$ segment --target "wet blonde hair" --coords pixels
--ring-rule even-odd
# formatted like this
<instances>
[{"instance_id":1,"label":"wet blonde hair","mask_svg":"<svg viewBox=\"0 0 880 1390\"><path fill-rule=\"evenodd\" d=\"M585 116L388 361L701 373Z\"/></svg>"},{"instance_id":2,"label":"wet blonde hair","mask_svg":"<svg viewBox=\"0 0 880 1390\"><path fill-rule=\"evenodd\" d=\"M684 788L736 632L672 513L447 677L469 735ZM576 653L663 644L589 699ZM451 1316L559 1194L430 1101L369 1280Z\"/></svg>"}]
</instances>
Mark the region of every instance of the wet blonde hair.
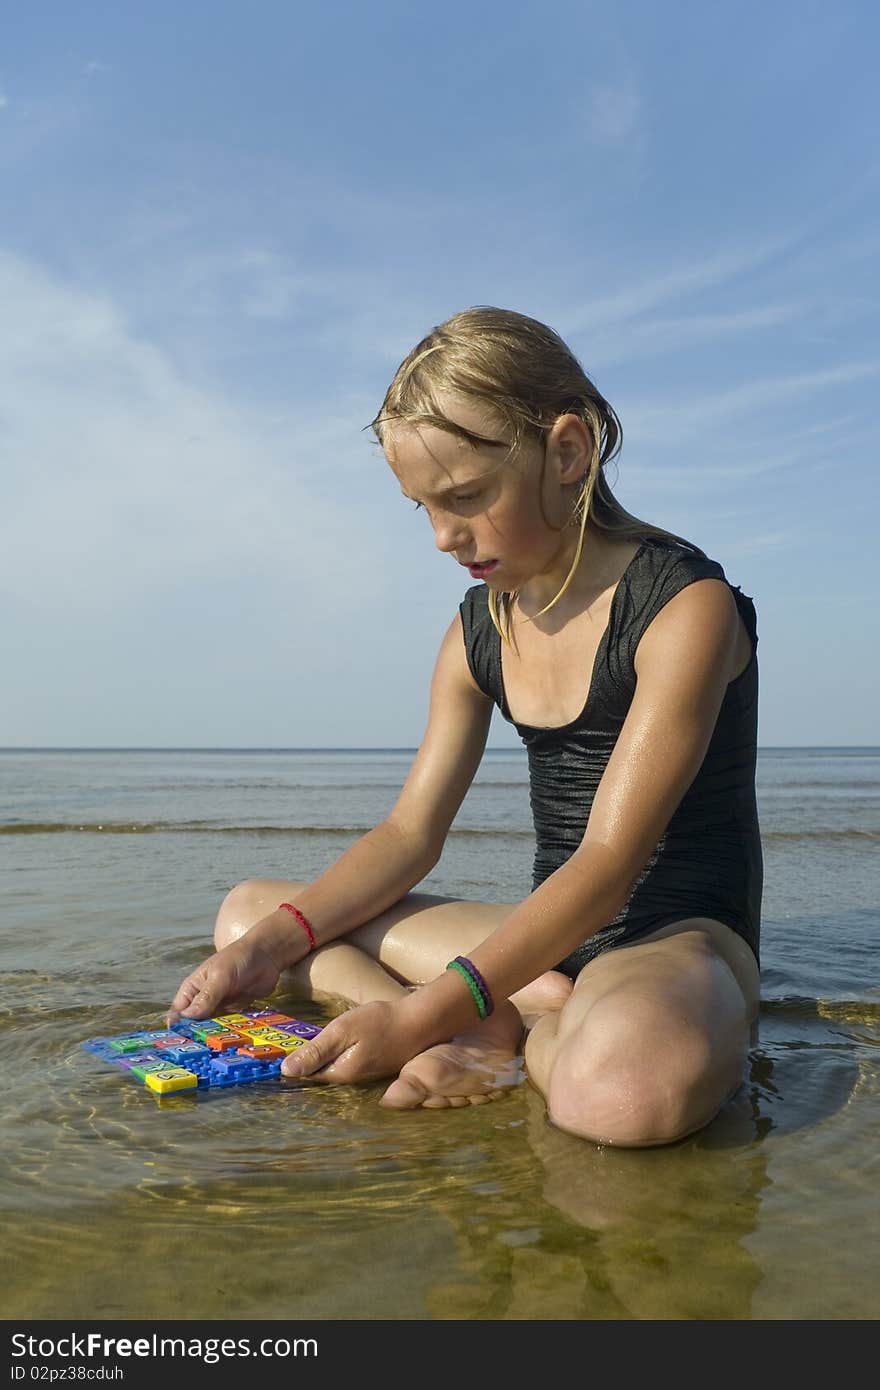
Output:
<instances>
[{"instance_id":1,"label":"wet blonde hair","mask_svg":"<svg viewBox=\"0 0 880 1390\"><path fill-rule=\"evenodd\" d=\"M574 414L585 422L593 444L589 466L573 512L572 523L580 526L575 557L562 588L541 613L551 609L570 586L582 554L587 521L618 540L658 539L678 544L703 557L706 553L686 539L632 516L615 498L604 475L605 465L621 451L623 426L611 405L601 395L565 342L547 325L513 311L479 305L460 312L434 328L412 350L398 368L371 427L382 446L386 426L395 423L435 426L467 441L475 448L488 445L506 448L512 457L528 439L543 439L561 415ZM459 396L488 408L511 433L507 441L484 437L451 420L441 407L441 400ZM489 591L488 604L491 618L502 639L509 643L513 593Z\"/></svg>"}]
</instances>

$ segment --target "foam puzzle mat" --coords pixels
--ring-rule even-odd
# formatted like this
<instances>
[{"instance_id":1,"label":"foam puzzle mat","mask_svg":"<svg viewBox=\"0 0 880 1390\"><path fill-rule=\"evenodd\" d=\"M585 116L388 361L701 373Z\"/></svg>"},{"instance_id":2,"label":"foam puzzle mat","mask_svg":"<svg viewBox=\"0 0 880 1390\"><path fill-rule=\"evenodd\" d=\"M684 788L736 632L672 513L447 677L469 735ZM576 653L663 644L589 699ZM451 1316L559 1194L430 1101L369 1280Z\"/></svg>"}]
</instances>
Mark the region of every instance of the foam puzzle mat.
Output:
<instances>
[{"instance_id":1,"label":"foam puzzle mat","mask_svg":"<svg viewBox=\"0 0 880 1390\"><path fill-rule=\"evenodd\" d=\"M229 1014L206 1020L179 1020L173 1029L143 1030L85 1040L81 1046L104 1062L117 1066L145 1085L156 1096L243 1084L278 1077L284 1057L320 1032L319 1027L268 1009Z\"/></svg>"}]
</instances>

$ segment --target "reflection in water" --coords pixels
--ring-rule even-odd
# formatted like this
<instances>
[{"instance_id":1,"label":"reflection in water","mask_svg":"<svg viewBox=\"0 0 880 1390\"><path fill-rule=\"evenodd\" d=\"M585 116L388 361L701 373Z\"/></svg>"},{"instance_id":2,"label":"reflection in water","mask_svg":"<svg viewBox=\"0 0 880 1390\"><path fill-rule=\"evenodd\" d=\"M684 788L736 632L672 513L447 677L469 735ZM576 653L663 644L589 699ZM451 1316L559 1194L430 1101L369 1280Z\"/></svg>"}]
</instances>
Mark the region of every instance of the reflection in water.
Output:
<instances>
[{"instance_id":1,"label":"reflection in water","mask_svg":"<svg viewBox=\"0 0 880 1390\"><path fill-rule=\"evenodd\" d=\"M525 1139L533 1159L533 1194L511 1223L498 1226L496 1201L479 1218L450 1204L444 1208L455 1230L459 1265L472 1271L471 1279L433 1285L429 1304L433 1317L516 1319L749 1319L762 1316L753 1299L765 1273L749 1249L748 1239L757 1228L763 1193L770 1183L767 1136L814 1125L843 1108L859 1085L860 1070L849 1048L828 1057L827 1015L819 1006L797 1001L798 1031L792 1034L786 1008L768 1008L767 1038L753 1048L744 1085L709 1127L677 1144L651 1149L622 1149L585 1143L549 1125L542 1097L526 1086ZM775 1026L783 1014L781 1039Z\"/></svg>"},{"instance_id":2,"label":"reflection in water","mask_svg":"<svg viewBox=\"0 0 880 1390\"><path fill-rule=\"evenodd\" d=\"M766 1157L760 1142L741 1150L706 1145L697 1137L657 1149L619 1149L594 1145L566 1134L548 1123L542 1097L526 1087L526 1120L515 1141L528 1145L533 1189L508 1226L498 1227L496 1201L476 1223L447 1206L456 1231L459 1265L474 1270L471 1281L434 1285L430 1300L431 1316L447 1318L560 1319L748 1319L761 1272L741 1242L756 1224L761 1190L767 1184Z\"/></svg>"}]
</instances>

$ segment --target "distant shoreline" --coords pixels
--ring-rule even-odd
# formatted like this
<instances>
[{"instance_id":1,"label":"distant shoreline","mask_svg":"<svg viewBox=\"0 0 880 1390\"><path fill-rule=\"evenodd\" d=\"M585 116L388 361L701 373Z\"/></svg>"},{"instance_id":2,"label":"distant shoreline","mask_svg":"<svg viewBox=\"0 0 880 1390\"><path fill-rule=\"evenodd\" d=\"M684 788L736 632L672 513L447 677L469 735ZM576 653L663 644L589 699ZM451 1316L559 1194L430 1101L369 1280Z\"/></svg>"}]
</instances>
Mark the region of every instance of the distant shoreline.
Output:
<instances>
[{"instance_id":1,"label":"distant shoreline","mask_svg":"<svg viewBox=\"0 0 880 1390\"><path fill-rule=\"evenodd\" d=\"M261 754L300 753L304 754L331 753L347 754L358 753L417 753L417 746L394 747L376 746L326 746L255 747L221 746L9 746L0 748L0 754L41 753L158 753L217 754ZM758 752L794 751L809 752L880 752L880 745L758 745ZM507 746L487 748L484 755L518 753L525 755L526 750L520 743Z\"/></svg>"}]
</instances>

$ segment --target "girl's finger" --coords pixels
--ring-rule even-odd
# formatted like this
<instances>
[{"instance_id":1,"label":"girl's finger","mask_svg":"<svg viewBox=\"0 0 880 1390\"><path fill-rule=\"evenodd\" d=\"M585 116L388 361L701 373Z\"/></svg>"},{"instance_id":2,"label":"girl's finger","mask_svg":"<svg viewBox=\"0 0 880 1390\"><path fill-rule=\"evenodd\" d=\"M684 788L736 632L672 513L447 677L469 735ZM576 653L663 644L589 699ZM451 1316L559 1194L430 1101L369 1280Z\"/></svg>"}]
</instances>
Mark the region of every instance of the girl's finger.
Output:
<instances>
[{"instance_id":1,"label":"girl's finger","mask_svg":"<svg viewBox=\"0 0 880 1390\"><path fill-rule=\"evenodd\" d=\"M328 1039L329 1028L325 1028L317 1037L288 1055L282 1063L281 1071L283 1075L294 1077L308 1076L328 1065L337 1058L346 1045L344 1041L334 1042L332 1036Z\"/></svg>"},{"instance_id":2,"label":"girl's finger","mask_svg":"<svg viewBox=\"0 0 880 1390\"><path fill-rule=\"evenodd\" d=\"M184 1010L188 1008L201 989L203 977L200 971L185 979L179 988L171 1004L167 1017L167 1026L171 1027L181 1016Z\"/></svg>"},{"instance_id":3,"label":"girl's finger","mask_svg":"<svg viewBox=\"0 0 880 1390\"><path fill-rule=\"evenodd\" d=\"M227 987L224 981L210 978L201 982L201 987L197 989L189 1003L181 1012L183 1017L198 1019L210 1017L219 1011L227 996Z\"/></svg>"}]
</instances>

